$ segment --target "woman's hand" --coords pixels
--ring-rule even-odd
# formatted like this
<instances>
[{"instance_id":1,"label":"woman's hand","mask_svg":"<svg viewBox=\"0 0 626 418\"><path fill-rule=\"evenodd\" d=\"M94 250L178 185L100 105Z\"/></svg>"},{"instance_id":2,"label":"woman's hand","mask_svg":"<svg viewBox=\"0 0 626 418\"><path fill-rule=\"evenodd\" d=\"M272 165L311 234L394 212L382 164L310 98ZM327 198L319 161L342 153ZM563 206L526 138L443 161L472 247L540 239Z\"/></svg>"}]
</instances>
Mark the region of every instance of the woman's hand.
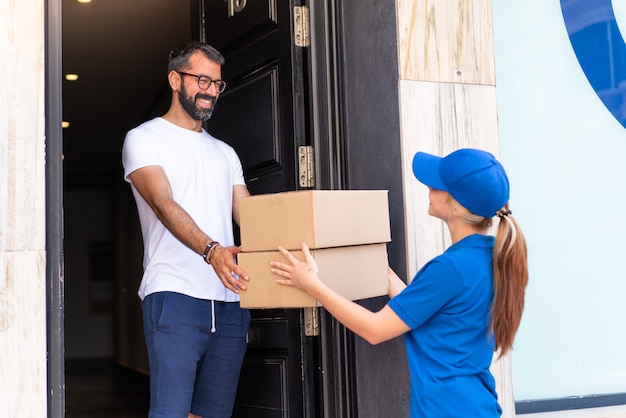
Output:
<instances>
[{"instance_id":1,"label":"woman's hand","mask_svg":"<svg viewBox=\"0 0 626 418\"><path fill-rule=\"evenodd\" d=\"M299 260L283 247L278 247L279 252L288 260L288 264L274 261L270 262L271 272L282 278L275 281L280 285L293 286L308 292L314 284L319 281L318 272L318 267L307 245L303 242L302 249L305 259L304 261Z\"/></svg>"},{"instance_id":2,"label":"woman's hand","mask_svg":"<svg viewBox=\"0 0 626 418\"><path fill-rule=\"evenodd\" d=\"M347 299L324 284L318 277L318 267L309 250L308 246L303 243L302 248L304 255L304 261L299 260L283 247L278 248L281 253L287 259L288 263L283 263L274 261L270 263L272 273L280 277L276 282L281 285L293 286L305 291L319 301L325 308L329 312L345 326L372 344L377 344L403 334L410 329L390 307L386 306L376 313ZM389 268L389 281L395 276L394 282L397 288L405 286L399 277Z\"/></svg>"}]
</instances>

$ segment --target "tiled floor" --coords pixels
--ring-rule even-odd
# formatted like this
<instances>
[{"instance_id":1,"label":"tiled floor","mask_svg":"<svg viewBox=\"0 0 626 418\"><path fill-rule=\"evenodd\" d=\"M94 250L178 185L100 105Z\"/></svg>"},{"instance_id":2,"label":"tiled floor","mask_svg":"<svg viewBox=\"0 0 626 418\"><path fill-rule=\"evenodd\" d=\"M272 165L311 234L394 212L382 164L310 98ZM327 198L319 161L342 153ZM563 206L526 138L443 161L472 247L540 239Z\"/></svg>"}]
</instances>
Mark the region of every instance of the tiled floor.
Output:
<instances>
[{"instance_id":1,"label":"tiled floor","mask_svg":"<svg viewBox=\"0 0 626 418\"><path fill-rule=\"evenodd\" d=\"M145 375L124 367L114 364L110 359L99 360L66 360L66 418L124 418L147 417L149 405L149 378Z\"/></svg>"}]
</instances>

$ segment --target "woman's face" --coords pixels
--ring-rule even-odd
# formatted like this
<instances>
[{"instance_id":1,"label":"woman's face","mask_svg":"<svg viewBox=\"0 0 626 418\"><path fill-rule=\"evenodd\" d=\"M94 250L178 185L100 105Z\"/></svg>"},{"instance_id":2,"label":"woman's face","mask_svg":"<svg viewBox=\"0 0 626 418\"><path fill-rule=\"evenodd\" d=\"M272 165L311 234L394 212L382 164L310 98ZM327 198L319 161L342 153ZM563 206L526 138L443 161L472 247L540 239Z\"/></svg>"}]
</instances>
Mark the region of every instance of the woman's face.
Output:
<instances>
[{"instance_id":1,"label":"woman's face","mask_svg":"<svg viewBox=\"0 0 626 418\"><path fill-rule=\"evenodd\" d=\"M449 193L437 189L429 188L429 197L430 203L428 213L432 216L445 220L449 218L451 211L451 201Z\"/></svg>"}]
</instances>

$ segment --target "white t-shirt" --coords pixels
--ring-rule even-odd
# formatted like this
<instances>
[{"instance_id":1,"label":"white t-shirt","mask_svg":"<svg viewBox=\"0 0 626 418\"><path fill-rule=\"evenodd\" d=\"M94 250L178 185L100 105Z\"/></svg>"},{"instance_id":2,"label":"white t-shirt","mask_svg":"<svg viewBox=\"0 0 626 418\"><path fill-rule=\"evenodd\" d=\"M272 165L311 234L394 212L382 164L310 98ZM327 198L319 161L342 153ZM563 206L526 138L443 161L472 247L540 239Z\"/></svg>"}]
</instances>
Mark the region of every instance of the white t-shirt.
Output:
<instances>
[{"instance_id":1,"label":"white t-shirt","mask_svg":"<svg viewBox=\"0 0 626 418\"><path fill-rule=\"evenodd\" d=\"M210 237L225 246L234 245L232 215L233 186L245 184L241 163L233 148L208 134L205 130L197 132L182 128L161 118L155 118L129 131L126 136L122 152L125 180L130 183L129 174L142 167L157 165L163 167L171 186L173 198ZM144 272L138 293L142 301L147 294L163 291L178 292L195 298L225 301L239 301L239 296L224 287L211 266L205 263L202 257L190 249L173 236L158 219L153 211L131 183L138 210L144 245L143 267Z\"/></svg>"}]
</instances>

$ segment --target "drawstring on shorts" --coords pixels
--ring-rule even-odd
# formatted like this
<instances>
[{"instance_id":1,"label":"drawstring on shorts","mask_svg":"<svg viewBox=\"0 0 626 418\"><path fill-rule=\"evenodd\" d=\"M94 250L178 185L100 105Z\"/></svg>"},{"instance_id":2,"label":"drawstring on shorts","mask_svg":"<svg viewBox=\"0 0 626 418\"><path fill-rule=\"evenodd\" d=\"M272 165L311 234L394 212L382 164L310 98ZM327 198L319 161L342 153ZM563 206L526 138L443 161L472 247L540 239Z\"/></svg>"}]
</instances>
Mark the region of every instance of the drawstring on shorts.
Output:
<instances>
[{"instance_id":1,"label":"drawstring on shorts","mask_svg":"<svg viewBox=\"0 0 626 418\"><path fill-rule=\"evenodd\" d=\"M211 309L212 313L211 324L211 333L215 333L216 331L216 324L215 311L215 307L214 300L211 300Z\"/></svg>"}]
</instances>

